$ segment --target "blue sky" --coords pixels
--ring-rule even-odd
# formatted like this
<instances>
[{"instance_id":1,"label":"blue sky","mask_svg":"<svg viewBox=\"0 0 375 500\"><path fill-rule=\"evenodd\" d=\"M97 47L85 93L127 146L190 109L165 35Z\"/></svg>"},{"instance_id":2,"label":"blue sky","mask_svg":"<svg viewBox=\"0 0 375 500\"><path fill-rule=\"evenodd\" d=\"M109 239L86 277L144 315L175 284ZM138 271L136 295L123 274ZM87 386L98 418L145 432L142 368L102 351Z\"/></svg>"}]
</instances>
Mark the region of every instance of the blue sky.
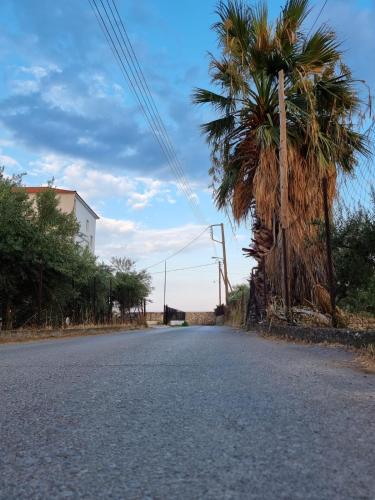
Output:
<instances>
[{"instance_id":1,"label":"blue sky","mask_svg":"<svg viewBox=\"0 0 375 500\"><path fill-rule=\"evenodd\" d=\"M0 163L5 165L7 174L26 172L25 184L39 185L54 177L56 186L77 190L101 216L97 230L97 255L106 261L112 256L128 256L138 261L138 267L148 267L181 248L202 230L202 223L194 217L185 198L178 190L175 179L127 87L86 0L55 2L47 0L2 0L0 8L1 27L0 32ZM194 86L210 87L207 72L207 51L216 52L216 42L209 27L215 20L215 2L210 0L182 2L140 0L134 1L116 0L154 96L203 213L209 223L226 222L230 279L233 284L243 282L252 263L242 255L241 248L250 242L250 228L242 225L234 234L224 215L215 211L208 186L209 150L199 131L199 124L208 118L208 110L191 106L190 95ZM343 42L347 60L357 77L364 79L374 88L375 72L373 60L375 51L375 2L371 0L329 0L319 21L329 23L337 30ZM168 273L167 302L172 306L187 310L208 310L217 303L217 267L213 265L193 270ZM214 250L206 233L197 243L168 262L169 269L213 263ZM162 274L154 274L153 310L160 310L162 303ZM271 15L277 15L281 1L268 1ZM314 2L310 23L315 19L323 2ZM150 267L150 272L160 273L164 265Z\"/></svg>"}]
</instances>

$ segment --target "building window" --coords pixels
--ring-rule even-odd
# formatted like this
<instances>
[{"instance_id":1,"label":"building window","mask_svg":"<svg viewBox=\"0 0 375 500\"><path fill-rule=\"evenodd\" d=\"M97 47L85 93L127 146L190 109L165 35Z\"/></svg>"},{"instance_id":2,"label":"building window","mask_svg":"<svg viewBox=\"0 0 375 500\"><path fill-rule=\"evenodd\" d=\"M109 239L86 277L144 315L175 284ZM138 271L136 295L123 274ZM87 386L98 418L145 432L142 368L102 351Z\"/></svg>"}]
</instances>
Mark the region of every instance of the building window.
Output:
<instances>
[{"instance_id":1,"label":"building window","mask_svg":"<svg viewBox=\"0 0 375 500\"><path fill-rule=\"evenodd\" d=\"M90 248L93 249L93 237L91 234L90 239Z\"/></svg>"},{"instance_id":2,"label":"building window","mask_svg":"<svg viewBox=\"0 0 375 500\"><path fill-rule=\"evenodd\" d=\"M86 234L88 234L89 230L89 220L86 220Z\"/></svg>"}]
</instances>

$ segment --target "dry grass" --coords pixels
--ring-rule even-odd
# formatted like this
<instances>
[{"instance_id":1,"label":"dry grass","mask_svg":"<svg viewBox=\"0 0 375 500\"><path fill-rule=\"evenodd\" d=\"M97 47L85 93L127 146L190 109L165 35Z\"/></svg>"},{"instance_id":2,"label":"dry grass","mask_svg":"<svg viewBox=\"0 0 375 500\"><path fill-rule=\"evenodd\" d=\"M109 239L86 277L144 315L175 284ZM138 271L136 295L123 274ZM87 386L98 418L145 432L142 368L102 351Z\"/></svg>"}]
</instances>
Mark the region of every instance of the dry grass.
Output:
<instances>
[{"instance_id":1,"label":"dry grass","mask_svg":"<svg viewBox=\"0 0 375 500\"><path fill-rule=\"evenodd\" d=\"M361 365L362 369L369 373L375 374L375 345L370 345L365 348L353 350L356 355L356 361Z\"/></svg>"},{"instance_id":2,"label":"dry grass","mask_svg":"<svg viewBox=\"0 0 375 500\"><path fill-rule=\"evenodd\" d=\"M98 335L123 331L131 331L143 328L147 328L147 326L143 324L137 324L132 324L100 325L80 325L73 327L62 329L37 329L5 331L0 332L0 344L23 342L51 339L55 339L73 337Z\"/></svg>"},{"instance_id":3,"label":"dry grass","mask_svg":"<svg viewBox=\"0 0 375 500\"><path fill-rule=\"evenodd\" d=\"M367 373L375 374L375 345L372 344L366 347L358 348L337 343L331 343L326 341L318 342L312 342L307 340L284 337L269 333L257 332L255 328L248 333L254 332L265 339L275 342L282 342L300 345L320 346L327 348L343 349L348 352L352 353L355 356L353 361L356 367Z\"/></svg>"}]
</instances>

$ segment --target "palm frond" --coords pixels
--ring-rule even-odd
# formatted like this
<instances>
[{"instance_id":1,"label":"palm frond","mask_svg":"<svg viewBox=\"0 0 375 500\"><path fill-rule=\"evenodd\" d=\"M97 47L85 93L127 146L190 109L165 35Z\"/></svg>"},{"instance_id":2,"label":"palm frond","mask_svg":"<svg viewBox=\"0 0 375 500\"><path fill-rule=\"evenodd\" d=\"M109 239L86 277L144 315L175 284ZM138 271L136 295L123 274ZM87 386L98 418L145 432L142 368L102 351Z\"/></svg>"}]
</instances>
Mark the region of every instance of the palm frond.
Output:
<instances>
[{"instance_id":1,"label":"palm frond","mask_svg":"<svg viewBox=\"0 0 375 500\"><path fill-rule=\"evenodd\" d=\"M221 139L224 139L227 134L233 129L234 123L234 118L231 114L227 116L223 117L201 125L202 132L206 135L207 142L210 143L217 141Z\"/></svg>"},{"instance_id":2,"label":"palm frond","mask_svg":"<svg viewBox=\"0 0 375 500\"><path fill-rule=\"evenodd\" d=\"M224 96L208 90L200 88L195 88L192 95L192 100L194 104L209 104L219 111L229 110L233 106L234 102L233 98Z\"/></svg>"},{"instance_id":3,"label":"palm frond","mask_svg":"<svg viewBox=\"0 0 375 500\"><path fill-rule=\"evenodd\" d=\"M304 73L322 72L325 66L335 64L340 59L341 53L339 49L340 45L334 31L323 26L310 37L304 41L299 52L295 57L294 64Z\"/></svg>"}]
</instances>

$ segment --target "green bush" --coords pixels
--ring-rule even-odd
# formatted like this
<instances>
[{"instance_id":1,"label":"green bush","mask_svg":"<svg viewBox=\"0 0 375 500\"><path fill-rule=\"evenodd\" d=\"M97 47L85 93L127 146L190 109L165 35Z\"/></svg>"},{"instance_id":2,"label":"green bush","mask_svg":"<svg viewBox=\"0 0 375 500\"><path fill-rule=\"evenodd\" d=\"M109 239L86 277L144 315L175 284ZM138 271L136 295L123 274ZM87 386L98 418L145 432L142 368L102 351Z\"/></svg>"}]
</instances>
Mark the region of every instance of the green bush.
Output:
<instances>
[{"instance_id":1,"label":"green bush","mask_svg":"<svg viewBox=\"0 0 375 500\"><path fill-rule=\"evenodd\" d=\"M338 305L352 312L363 312L375 314L375 197L373 192L372 199L372 206L365 208L360 206L347 214L339 213L334 222L333 239L333 251L337 288L337 295Z\"/></svg>"}]
</instances>

